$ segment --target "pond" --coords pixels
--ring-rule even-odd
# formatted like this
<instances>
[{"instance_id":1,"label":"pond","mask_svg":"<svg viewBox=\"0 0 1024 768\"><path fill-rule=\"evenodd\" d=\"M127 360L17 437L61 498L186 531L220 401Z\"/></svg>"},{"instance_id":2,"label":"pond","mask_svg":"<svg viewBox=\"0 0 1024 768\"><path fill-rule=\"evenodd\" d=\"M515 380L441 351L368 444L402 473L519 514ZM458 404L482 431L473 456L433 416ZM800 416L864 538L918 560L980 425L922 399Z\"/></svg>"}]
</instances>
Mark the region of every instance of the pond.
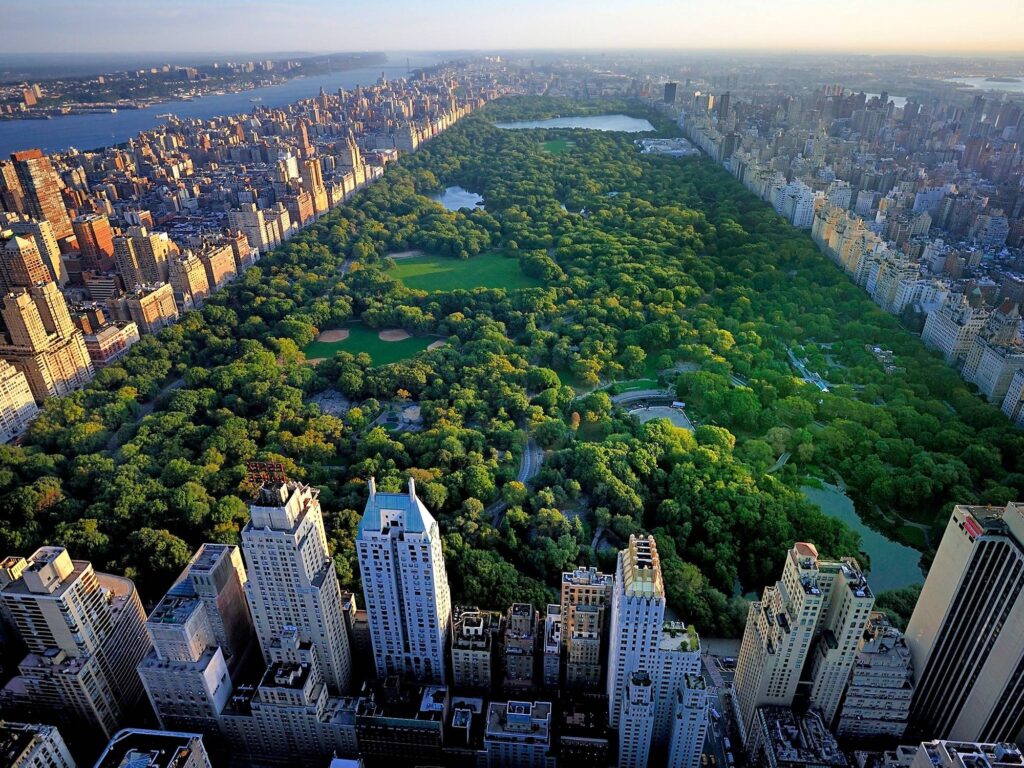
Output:
<instances>
[{"instance_id":1,"label":"pond","mask_svg":"<svg viewBox=\"0 0 1024 768\"><path fill-rule=\"evenodd\" d=\"M919 566L921 553L912 548L891 540L866 525L859 516L851 499L838 487L824 483L822 488L807 486L801 488L806 497L828 515L841 520L861 536L861 548L869 556L872 567L867 573L869 583L876 596L883 591L923 583L924 575Z\"/></svg>"},{"instance_id":2,"label":"pond","mask_svg":"<svg viewBox=\"0 0 1024 768\"><path fill-rule=\"evenodd\" d=\"M476 208L484 209L484 197L465 189L460 186L452 186L445 189L443 193L432 195L431 199L440 202L443 206L450 211L455 211L465 208L473 209Z\"/></svg>"},{"instance_id":3,"label":"pond","mask_svg":"<svg viewBox=\"0 0 1024 768\"><path fill-rule=\"evenodd\" d=\"M604 131L614 131L630 133L637 133L655 130L654 126L646 119L636 118L621 114L610 114L608 115L555 118L543 120L523 121L496 123L496 128L513 130L522 129L555 128L577 128Z\"/></svg>"}]
</instances>

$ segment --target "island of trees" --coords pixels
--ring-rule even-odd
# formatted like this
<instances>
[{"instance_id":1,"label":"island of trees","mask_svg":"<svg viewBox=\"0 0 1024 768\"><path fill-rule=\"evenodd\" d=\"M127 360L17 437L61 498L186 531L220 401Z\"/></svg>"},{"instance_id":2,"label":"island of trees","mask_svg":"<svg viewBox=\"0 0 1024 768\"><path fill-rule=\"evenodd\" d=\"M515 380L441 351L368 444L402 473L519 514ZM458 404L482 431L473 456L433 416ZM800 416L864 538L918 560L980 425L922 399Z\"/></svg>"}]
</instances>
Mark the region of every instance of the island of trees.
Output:
<instances>
[{"instance_id":1,"label":"island of trees","mask_svg":"<svg viewBox=\"0 0 1024 768\"><path fill-rule=\"evenodd\" d=\"M200 541L235 542L247 515L246 460L280 460L291 477L319 486L336 566L344 586L358 588L353 539L371 475L382 489L398 490L409 475L441 522L455 599L499 607L517 600L550 601L560 571L583 563L611 570L616 550L633 532L650 531L657 537L670 605L707 634L739 632L746 611L741 597L776 577L786 548L797 538L813 541L828 555L857 554L858 536L808 502L798 488L810 478L842 482L865 518L928 553L920 526L944 525L951 503L1002 503L1024 496L1024 437L818 253L807 234L793 229L711 161L640 155L630 135L575 130L517 131L495 129L493 121L609 110L609 105L520 98L494 103L388 171L384 179L291 240L175 326L143 340L81 393L48 402L20 447L0 446L0 554L26 553L44 542L67 546L75 556L136 578L144 599L157 599ZM479 255L501 253L534 287L415 291L396 279L394 255L412 249L450 259L469 276ZM397 328L447 342L390 365L375 365L371 354L342 350L312 366L302 351L319 333L357 322L372 329ZM686 403L695 431L658 419L642 424L614 403L618 392L665 386ZM484 195L486 209L447 211L429 195L454 184ZM525 446L531 439L546 452L541 469L527 484L516 480ZM833 384L826 393L800 379L787 358L791 349ZM416 429L400 429L380 415L411 404L420 407ZM873 344L894 350L900 369L888 374L870 353ZM326 392L345 400L349 409L328 414L313 400ZM635 105L616 106L652 121L665 136L676 128ZM899 614L907 597L897 594L886 605Z\"/></svg>"}]
</instances>

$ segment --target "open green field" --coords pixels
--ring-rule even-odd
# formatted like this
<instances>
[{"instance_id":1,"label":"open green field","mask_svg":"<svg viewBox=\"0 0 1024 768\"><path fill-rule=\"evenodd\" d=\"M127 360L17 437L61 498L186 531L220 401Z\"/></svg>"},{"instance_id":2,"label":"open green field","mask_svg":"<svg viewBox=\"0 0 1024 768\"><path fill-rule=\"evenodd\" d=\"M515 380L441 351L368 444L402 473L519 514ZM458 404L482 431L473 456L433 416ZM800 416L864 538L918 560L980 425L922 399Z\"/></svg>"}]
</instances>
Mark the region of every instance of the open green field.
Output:
<instances>
[{"instance_id":1,"label":"open green field","mask_svg":"<svg viewBox=\"0 0 1024 768\"><path fill-rule=\"evenodd\" d=\"M489 251L466 260L449 257L428 255L398 260L394 269L388 273L411 289L431 292L450 291L458 289L489 288L505 288L510 290L541 286L541 282L524 274L516 258L505 256L497 252Z\"/></svg>"},{"instance_id":2,"label":"open green field","mask_svg":"<svg viewBox=\"0 0 1024 768\"><path fill-rule=\"evenodd\" d=\"M544 151L554 154L562 154L571 149L575 145L571 140L561 138L544 141L543 146Z\"/></svg>"},{"instance_id":3,"label":"open green field","mask_svg":"<svg viewBox=\"0 0 1024 768\"><path fill-rule=\"evenodd\" d=\"M400 361L411 357L423 350L436 339L431 337L416 337L394 342L382 341L378 336L378 332L359 322L344 326L350 333L349 338L336 342L322 342L314 341L303 350L308 359L329 358L339 351L345 351L355 355L365 351L372 358L374 365L381 366Z\"/></svg>"}]
</instances>

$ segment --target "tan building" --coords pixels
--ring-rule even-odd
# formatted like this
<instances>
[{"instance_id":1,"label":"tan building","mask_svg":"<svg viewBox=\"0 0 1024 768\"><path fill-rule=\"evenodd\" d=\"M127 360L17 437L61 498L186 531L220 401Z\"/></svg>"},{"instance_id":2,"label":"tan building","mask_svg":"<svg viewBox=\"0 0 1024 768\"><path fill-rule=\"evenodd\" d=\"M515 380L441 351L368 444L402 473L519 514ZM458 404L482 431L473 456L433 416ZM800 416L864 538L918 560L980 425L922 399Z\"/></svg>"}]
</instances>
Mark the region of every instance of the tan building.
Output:
<instances>
[{"instance_id":1,"label":"tan building","mask_svg":"<svg viewBox=\"0 0 1024 768\"><path fill-rule=\"evenodd\" d=\"M84 334L84 341L91 360L96 369L102 368L124 357L132 345L139 341L140 337L137 325L133 322L106 323L93 332Z\"/></svg>"},{"instance_id":2,"label":"tan building","mask_svg":"<svg viewBox=\"0 0 1024 768\"><path fill-rule=\"evenodd\" d=\"M6 768L76 768L76 764L57 728L48 725L7 722L0 720L0 759L4 759Z\"/></svg>"},{"instance_id":3,"label":"tan building","mask_svg":"<svg viewBox=\"0 0 1024 768\"><path fill-rule=\"evenodd\" d=\"M928 733L945 738L987 742L1020 741L1024 736L1024 598L1024 504L1009 503L1005 508L959 505L954 508L906 632L918 681L911 709L910 734Z\"/></svg>"},{"instance_id":4,"label":"tan building","mask_svg":"<svg viewBox=\"0 0 1024 768\"><path fill-rule=\"evenodd\" d=\"M0 338L0 356L25 375L36 401L41 402L48 397L65 395L86 384L93 378L94 371L81 331L72 323L65 300L54 282L49 282L4 295L1 313L5 333Z\"/></svg>"},{"instance_id":5,"label":"tan building","mask_svg":"<svg viewBox=\"0 0 1024 768\"><path fill-rule=\"evenodd\" d=\"M32 239L53 279L61 286L66 285L69 278L68 271L62 259L59 247L51 226L47 221L34 219L27 215L9 213L0 215L0 229L8 228L16 235Z\"/></svg>"},{"instance_id":6,"label":"tan building","mask_svg":"<svg viewBox=\"0 0 1024 768\"><path fill-rule=\"evenodd\" d=\"M540 627L539 614L529 603L514 603L507 611L504 636L504 653L505 659L504 684L507 689L530 688L534 685L537 646L539 641L538 634Z\"/></svg>"},{"instance_id":7,"label":"tan building","mask_svg":"<svg viewBox=\"0 0 1024 768\"><path fill-rule=\"evenodd\" d=\"M25 431L31 421L38 414L38 408L24 373L15 369L7 361L0 359L0 443L8 442Z\"/></svg>"},{"instance_id":8,"label":"tan building","mask_svg":"<svg viewBox=\"0 0 1024 768\"><path fill-rule=\"evenodd\" d=\"M611 601L614 580L612 575L601 573L592 567L578 569L572 572L563 572L561 586L562 643L565 649L566 665L566 684L572 687L599 689L603 680L602 658L607 611Z\"/></svg>"},{"instance_id":9,"label":"tan building","mask_svg":"<svg viewBox=\"0 0 1024 768\"><path fill-rule=\"evenodd\" d=\"M781 580L765 589L761 600L751 603L737 664L734 688L738 700L744 734L749 734L757 708L766 705L791 706L800 683L808 684L810 704L822 712L825 722L831 722L842 697L856 655L857 643L868 620L875 599L855 560L850 559L835 562L822 559L813 544L798 542L788 553Z\"/></svg>"},{"instance_id":10,"label":"tan building","mask_svg":"<svg viewBox=\"0 0 1024 768\"><path fill-rule=\"evenodd\" d=\"M142 287L133 294L129 294L126 300L131 319L135 322L141 334L154 334L178 321L179 315L173 290L168 282L160 284Z\"/></svg>"},{"instance_id":11,"label":"tan building","mask_svg":"<svg viewBox=\"0 0 1024 768\"><path fill-rule=\"evenodd\" d=\"M114 255L118 271L127 290L132 290L135 286L161 283L168 281L168 257L175 251L169 238L165 233L151 233L144 227L129 227L127 234L113 238Z\"/></svg>"},{"instance_id":12,"label":"tan building","mask_svg":"<svg viewBox=\"0 0 1024 768\"><path fill-rule=\"evenodd\" d=\"M476 607L456 606L453 611L453 631L451 652L453 685L457 688L490 692L492 685L496 651L504 623L502 613L495 611L482 611Z\"/></svg>"},{"instance_id":13,"label":"tan building","mask_svg":"<svg viewBox=\"0 0 1024 768\"><path fill-rule=\"evenodd\" d=\"M0 231L0 290L6 292L21 288L28 288L38 283L52 281L52 275L45 265L33 238L17 237L11 230Z\"/></svg>"},{"instance_id":14,"label":"tan building","mask_svg":"<svg viewBox=\"0 0 1024 768\"><path fill-rule=\"evenodd\" d=\"M208 284L211 291L217 291L237 275L237 267L233 250L229 244L212 246L200 252L199 257L205 269Z\"/></svg>"},{"instance_id":15,"label":"tan building","mask_svg":"<svg viewBox=\"0 0 1024 768\"><path fill-rule=\"evenodd\" d=\"M73 220L72 225L81 254L85 269L103 271L111 269L114 265L116 256L115 251L114 233L106 216L99 214L83 214Z\"/></svg>"},{"instance_id":16,"label":"tan building","mask_svg":"<svg viewBox=\"0 0 1024 768\"><path fill-rule=\"evenodd\" d=\"M319 159L311 157L302 161L300 171L304 189L310 193L314 213L318 216L326 212L329 208L327 191L325 186Z\"/></svg>"},{"instance_id":17,"label":"tan building","mask_svg":"<svg viewBox=\"0 0 1024 768\"><path fill-rule=\"evenodd\" d=\"M276 223L276 218L268 219L266 212L258 208L252 203L244 203L236 210L228 210L228 224L231 229L240 231L246 235L248 243L259 250L260 254L264 254L281 244L282 234Z\"/></svg>"},{"instance_id":18,"label":"tan building","mask_svg":"<svg viewBox=\"0 0 1024 768\"><path fill-rule=\"evenodd\" d=\"M49 221L55 237L59 240L74 234L61 191L62 184L49 159L37 148L14 153L11 156L17 177L21 187L25 212L37 219Z\"/></svg>"},{"instance_id":19,"label":"tan building","mask_svg":"<svg viewBox=\"0 0 1024 768\"><path fill-rule=\"evenodd\" d=\"M172 258L169 262L169 279L174 292L175 300L181 313L192 309L201 307L211 292L205 264L199 257L190 251L186 251L182 255Z\"/></svg>"},{"instance_id":20,"label":"tan building","mask_svg":"<svg viewBox=\"0 0 1024 768\"><path fill-rule=\"evenodd\" d=\"M144 626L146 616L133 583L125 578L95 572L89 562L73 561L65 549L57 547L42 547L18 567L0 571L0 601L29 652L18 666L19 673L0 693L0 704L6 711L41 711L56 719L87 725L109 738L134 710L141 698L142 686L135 668L150 647Z\"/></svg>"}]
</instances>

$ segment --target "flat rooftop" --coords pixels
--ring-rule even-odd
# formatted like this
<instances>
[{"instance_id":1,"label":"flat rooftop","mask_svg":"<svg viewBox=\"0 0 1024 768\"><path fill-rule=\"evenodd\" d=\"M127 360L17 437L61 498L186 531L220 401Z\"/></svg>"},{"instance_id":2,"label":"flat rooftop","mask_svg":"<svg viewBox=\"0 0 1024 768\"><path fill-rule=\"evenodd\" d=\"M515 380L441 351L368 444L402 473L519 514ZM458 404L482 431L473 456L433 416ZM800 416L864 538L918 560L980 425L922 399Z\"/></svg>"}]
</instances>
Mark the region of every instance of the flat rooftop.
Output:
<instances>
[{"instance_id":1,"label":"flat rooftop","mask_svg":"<svg viewBox=\"0 0 1024 768\"><path fill-rule=\"evenodd\" d=\"M94 768L185 768L197 747L202 747L201 739L193 734L139 730L126 730L116 734Z\"/></svg>"}]
</instances>

